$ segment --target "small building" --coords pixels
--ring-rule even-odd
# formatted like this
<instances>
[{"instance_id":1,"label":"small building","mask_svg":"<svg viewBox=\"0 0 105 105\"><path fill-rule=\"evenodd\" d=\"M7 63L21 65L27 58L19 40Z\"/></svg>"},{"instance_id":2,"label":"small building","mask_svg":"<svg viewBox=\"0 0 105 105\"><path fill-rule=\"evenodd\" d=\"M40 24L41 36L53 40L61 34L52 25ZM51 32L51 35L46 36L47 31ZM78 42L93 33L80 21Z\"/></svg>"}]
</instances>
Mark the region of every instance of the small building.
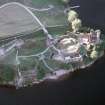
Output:
<instances>
[{"instance_id":1,"label":"small building","mask_svg":"<svg viewBox=\"0 0 105 105\"><path fill-rule=\"evenodd\" d=\"M79 39L81 44L86 44L93 43L93 44L101 42L100 41L100 37L101 33L100 30L95 30L97 31L91 30L90 33L82 33L80 39Z\"/></svg>"},{"instance_id":2,"label":"small building","mask_svg":"<svg viewBox=\"0 0 105 105\"><path fill-rule=\"evenodd\" d=\"M90 43L94 43L97 42L97 34L94 30L90 30L89 37L89 41Z\"/></svg>"},{"instance_id":3,"label":"small building","mask_svg":"<svg viewBox=\"0 0 105 105\"><path fill-rule=\"evenodd\" d=\"M80 38L80 43L83 44L89 44L90 38L88 33L84 33L86 34L82 34Z\"/></svg>"}]
</instances>

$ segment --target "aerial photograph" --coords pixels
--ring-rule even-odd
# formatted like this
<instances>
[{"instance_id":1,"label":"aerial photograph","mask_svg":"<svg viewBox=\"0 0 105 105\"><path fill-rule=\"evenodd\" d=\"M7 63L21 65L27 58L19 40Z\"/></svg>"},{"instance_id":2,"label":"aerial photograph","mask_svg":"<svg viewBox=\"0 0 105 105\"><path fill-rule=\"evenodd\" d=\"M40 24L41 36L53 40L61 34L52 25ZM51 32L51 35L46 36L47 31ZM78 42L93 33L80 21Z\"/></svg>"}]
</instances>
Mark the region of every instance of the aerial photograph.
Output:
<instances>
[{"instance_id":1,"label":"aerial photograph","mask_svg":"<svg viewBox=\"0 0 105 105\"><path fill-rule=\"evenodd\" d=\"M0 105L104 105L105 103L105 1L103 0L0 0Z\"/></svg>"}]
</instances>

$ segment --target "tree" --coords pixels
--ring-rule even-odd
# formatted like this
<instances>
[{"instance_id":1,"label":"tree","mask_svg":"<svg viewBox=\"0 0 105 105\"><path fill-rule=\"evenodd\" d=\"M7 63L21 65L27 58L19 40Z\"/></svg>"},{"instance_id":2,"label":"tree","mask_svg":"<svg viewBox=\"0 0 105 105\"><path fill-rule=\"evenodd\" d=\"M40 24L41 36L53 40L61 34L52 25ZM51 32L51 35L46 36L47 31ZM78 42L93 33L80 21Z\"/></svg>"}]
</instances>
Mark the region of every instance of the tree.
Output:
<instances>
[{"instance_id":1,"label":"tree","mask_svg":"<svg viewBox=\"0 0 105 105\"><path fill-rule=\"evenodd\" d=\"M87 55L87 51L85 47L86 46L81 45L79 49L79 53L84 56L85 55Z\"/></svg>"},{"instance_id":2,"label":"tree","mask_svg":"<svg viewBox=\"0 0 105 105\"><path fill-rule=\"evenodd\" d=\"M68 4L70 0L62 0L63 3Z\"/></svg>"},{"instance_id":3,"label":"tree","mask_svg":"<svg viewBox=\"0 0 105 105\"><path fill-rule=\"evenodd\" d=\"M78 16L77 12L73 11L75 10L70 10L68 13L68 20L71 24L77 17L78 19Z\"/></svg>"},{"instance_id":4,"label":"tree","mask_svg":"<svg viewBox=\"0 0 105 105\"><path fill-rule=\"evenodd\" d=\"M68 13L68 20L71 25L74 32L75 32L79 31L80 27L81 29L82 23L81 19L78 18L78 13L72 10L71 9Z\"/></svg>"},{"instance_id":5,"label":"tree","mask_svg":"<svg viewBox=\"0 0 105 105\"><path fill-rule=\"evenodd\" d=\"M90 56L92 59L96 59L98 56L98 52L95 50L93 50L90 55Z\"/></svg>"},{"instance_id":6,"label":"tree","mask_svg":"<svg viewBox=\"0 0 105 105\"><path fill-rule=\"evenodd\" d=\"M79 30L82 25L82 23L80 19L76 18L72 23L72 28L74 32L80 31Z\"/></svg>"}]
</instances>

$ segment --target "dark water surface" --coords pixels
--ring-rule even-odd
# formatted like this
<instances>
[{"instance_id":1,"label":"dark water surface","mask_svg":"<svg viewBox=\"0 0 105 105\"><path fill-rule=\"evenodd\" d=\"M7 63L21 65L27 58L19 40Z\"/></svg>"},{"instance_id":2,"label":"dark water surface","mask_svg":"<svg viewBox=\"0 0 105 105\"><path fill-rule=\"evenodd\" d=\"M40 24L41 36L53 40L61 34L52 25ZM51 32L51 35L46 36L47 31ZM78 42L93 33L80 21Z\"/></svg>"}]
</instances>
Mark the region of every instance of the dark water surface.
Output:
<instances>
[{"instance_id":1,"label":"dark water surface","mask_svg":"<svg viewBox=\"0 0 105 105\"><path fill-rule=\"evenodd\" d=\"M0 87L0 105L96 105L96 104L100 105L104 105L105 103L105 55L102 59L97 62L90 68L88 68L84 70L78 71L74 73L67 79L63 81L50 83L42 83L42 84L31 87L26 88L17 90L13 89L5 88ZM70 0L74 3L71 5L78 4L81 6L79 10L81 16L85 24L93 26L101 27L103 29L105 26L105 0L74 0ZM7 2L6 0L0 0L1 3L6 1ZM11 1L15 1L17 0L13 0ZM23 0L19 0L21 1Z\"/></svg>"}]
</instances>

